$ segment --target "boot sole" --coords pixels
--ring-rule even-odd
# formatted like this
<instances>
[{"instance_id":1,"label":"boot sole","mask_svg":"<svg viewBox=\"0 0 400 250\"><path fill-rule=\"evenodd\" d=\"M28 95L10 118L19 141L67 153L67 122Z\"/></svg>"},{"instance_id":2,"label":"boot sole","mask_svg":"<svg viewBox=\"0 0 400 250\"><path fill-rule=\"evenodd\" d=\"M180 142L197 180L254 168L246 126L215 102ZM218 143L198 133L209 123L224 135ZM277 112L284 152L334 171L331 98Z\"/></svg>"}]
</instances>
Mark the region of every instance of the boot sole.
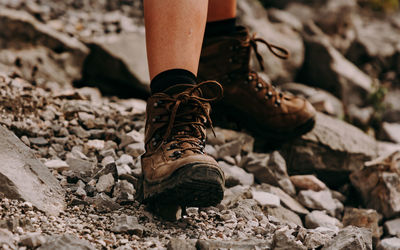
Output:
<instances>
[{"instance_id":1,"label":"boot sole","mask_svg":"<svg viewBox=\"0 0 400 250\"><path fill-rule=\"evenodd\" d=\"M213 120L218 120L218 117L221 117L221 115L226 114L230 115L237 123L241 125L252 133L261 137L268 141L268 145L272 147L277 147L281 146L285 142L289 141L309 132L314 128L315 124L315 115L308 120L291 131L279 131L269 128L265 126L261 126L254 122L251 121L255 120L247 114L235 108L230 105L224 104L220 104L214 107L214 109L216 116ZM242 118L239 121L238 117Z\"/></svg>"},{"instance_id":2,"label":"boot sole","mask_svg":"<svg viewBox=\"0 0 400 250\"><path fill-rule=\"evenodd\" d=\"M201 163L192 163L181 168L176 171L167 179L158 183L150 183L145 180L143 182L143 187L144 203L161 205L166 204L180 205L182 207L205 207L217 205L223 198L223 192L224 182L223 173L216 167Z\"/></svg>"}]
</instances>

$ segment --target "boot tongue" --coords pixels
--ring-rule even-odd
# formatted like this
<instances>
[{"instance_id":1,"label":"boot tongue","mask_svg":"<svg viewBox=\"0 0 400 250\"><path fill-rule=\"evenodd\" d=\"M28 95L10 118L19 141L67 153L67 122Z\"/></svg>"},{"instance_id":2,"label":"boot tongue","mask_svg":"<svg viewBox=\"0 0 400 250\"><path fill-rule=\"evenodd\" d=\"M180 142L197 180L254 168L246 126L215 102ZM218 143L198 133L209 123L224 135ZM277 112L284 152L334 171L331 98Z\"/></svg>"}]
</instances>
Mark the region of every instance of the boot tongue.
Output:
<instances>
[{"instance_id":1,"label":"boot tongue","mask_svg":"<svg viewBox=\"0 0 400 250\"><path fill-rule=\"evenodd\" d=\"M175 85L170 87L163 91L166 94L171 96L172 97L176 96L185 91L196 86L197 85L191 84L177 84Z\"/></svg>"}]
</instances>

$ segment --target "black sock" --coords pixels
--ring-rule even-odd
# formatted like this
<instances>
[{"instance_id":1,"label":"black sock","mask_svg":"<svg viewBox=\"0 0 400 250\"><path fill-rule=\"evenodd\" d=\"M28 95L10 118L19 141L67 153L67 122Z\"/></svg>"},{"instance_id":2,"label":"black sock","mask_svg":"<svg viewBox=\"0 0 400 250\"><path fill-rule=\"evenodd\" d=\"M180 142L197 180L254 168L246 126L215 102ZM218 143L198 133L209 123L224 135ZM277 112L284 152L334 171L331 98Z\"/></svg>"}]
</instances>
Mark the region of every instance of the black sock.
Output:
<instances>
[{"instance_id":1,"label":"black sock","mask_svg":"<svg viewBox=\"0 0 400 250\"><path fill-rule=\"evenodd\" d=\"M232 18L230 19L221 20L219 21L207 22L205 32L205 36L225 35L228 35L234 32L236 28L236 18Z\"/></svg>"},{"instance_id":2,"label":"black sock","mask_svg":"<svg viewBox=\"0 0 400 250\"><path fill-rule=\"evenodd\" d=\"M183 69L172 69L161 72L157 75L151 80L150 87L152 94L159 92L162 92L168 88L175 85L182 84L196 84L197 82L197 77L191 72L187 70Z\"/></svg>"}]
</instances>

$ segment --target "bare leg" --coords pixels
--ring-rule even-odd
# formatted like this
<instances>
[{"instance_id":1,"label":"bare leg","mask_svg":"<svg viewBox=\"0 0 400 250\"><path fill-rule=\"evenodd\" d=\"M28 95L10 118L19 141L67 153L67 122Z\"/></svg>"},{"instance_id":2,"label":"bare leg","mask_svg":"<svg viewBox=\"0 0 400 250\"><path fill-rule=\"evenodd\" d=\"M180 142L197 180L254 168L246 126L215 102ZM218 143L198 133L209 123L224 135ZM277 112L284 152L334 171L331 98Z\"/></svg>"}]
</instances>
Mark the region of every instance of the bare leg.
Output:
<instances>
[{"instance_id":1,"label":"bare leg","mask_svg":"<svg viewBox=\"0 0 400 250\"><path fill-rule=\"evenodd\" d=\"M149 65L150 78L153 79L157 74L170 69L178 68L190 71L196 75L197 73L200 54L207 14L208 0L144 0L144 7L147 53Z\"/></svg>"},{"instance_id":2,"label":"bare leg","mask_svg":"<svg viewBox=\"0 0 400 250\"><path fill-rule=\"evenodd\" d=\"M234 18L236 17L236 0L209 0L207 22L219 21L222 20Z\"/></svg>"}]
</instances>

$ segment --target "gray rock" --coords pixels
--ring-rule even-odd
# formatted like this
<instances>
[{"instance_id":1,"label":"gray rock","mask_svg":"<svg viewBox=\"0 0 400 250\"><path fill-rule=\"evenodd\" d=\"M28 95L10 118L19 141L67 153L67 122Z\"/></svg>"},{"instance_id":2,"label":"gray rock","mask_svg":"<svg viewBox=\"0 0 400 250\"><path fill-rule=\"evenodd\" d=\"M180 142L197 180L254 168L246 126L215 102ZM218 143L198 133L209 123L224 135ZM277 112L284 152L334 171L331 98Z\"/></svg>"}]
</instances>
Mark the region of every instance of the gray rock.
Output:
<instances>
[{"instance_id":1,"label":"gray rock","mask_svg":"<svg viewBox=\"0 0 400 250\"><path fill-rule=\"evenodd\" d=\"M106 167L110 165L115 165L115 161L113 156L107 156L103 158L101 162L101 165L104 167Z\"/></svg>"},{"instance_id":2,"label":"gray rock","mask_svg":"<svg viewBox=\"0 0 400 250\"><path fill-rule=\"evenodd\" d=\"M126 233L138 235L140 237L142 237L144 230L145 232L145 227L139 224L138 220L137 218L133 216L122 215L118 217L117 217L111 230L114 232L119 233Z\"/></svg>"},{"instance_id":3,"label":"gray rock","mask_svg":"<svg viewBox=\"0 0 400 250\"><path fill-rule=\"evenodd\" d=\"M240 154L241 152L242 147L243 143L241 140L235 140L226 143L222 145L217 148L218 156L218 158L223 158L227 156L235 156Z\"/></svg>"},{"instance_id":4,"label":"gray rock","mask_svg":"<svg viewBox=\"0 0 400 250\"><path fill-rule=\"evenodd\" d=\"M280 198L281 204L285 205L284 206L298 214L303 215L308 214L309 212L306 208L297 201L287 194L284 191L277 187L272 186L268 184L262 184L261 186L257 188L257 189L265 191L276 195Z\"/></svg>"},{"instance_id":5,"label":"gray rock","mask_svg":"<svg viewBox=\"0 0 400 250\"><path fill-rule=\"evenodd\" d=\"M42 245L46 242L46 238L39 232L34 232L36 233L28 233L28 234L21 237L20 242L21 245L31 248L36 248Z\"/></svg>"},{"instance_id":6,"label":"gray rock","mask_svg":"<svg viewBox=\"0 0 400 250\"><path fill-rule=\"evenodd\" d=\"M62 171L67 170L69 169L69 165L66 162L59 159L55 159L53 160L49 160L44 163L44 165L50 169L55 170Z\"/></svg>"},{"instance_id":7,"label":"gray rock","mask_svg":"<svg viewBox=\"0 0 400 250\"><path fill-rule=\"evenodd\" d=\"M70 127L69 129L71 134L73 134L83 139L88 138L90 137L90 133L82 128L83 127L77 126L73 126L75 127Z\"/></svg>"},{"instance_id":8,"label":"gray rock","mask_svg":"<svg viewBox=\"0 0 400 250\"><path fill-rule=\"evenodd\" d=\"M267 215L273 216L279 220L286 223L293 223L299 226L303 227L303 224L301 219L297 214L290 210L281 206L277 207L268 207L265 209L263 210L265 211Z\"/></svg>"},{"instance_id":9,"label":"gray rock","mask_svg":"<svg viewBox=\"0 0 400 250\"><path fill-rule=\"evenodd\" d=\"M78 187L76 191L75 192L76 195L80 197L84 197L87 196L87 193L84 189L84 187Z\"/></svg>"},{"instance_id":10,"label":"gray rock","mask_svg":"<svg viewBox=\"0 0 400 250\"><path fill-rule=\"evenodd\" d=\"M108 212L116 210L120 208L120 205L112 200L110 197L103 193L100 193L95 196L96 197L90 198L92 197L87 197L86 196L85 201L90 203L94 205L96 210L99 212Z\"/></svg>"},{"instance_id":11,"label":"gray rock","mask_svg":"<svg viewBox=\"0 0 400 250\"><path fill-rule=\"evenodd\" d=\"M388 238L381 240L377 246L376 250L400 250L400 238L396 238L392 237L394 238Z\"/></svg>"},{"instance_id":12,"label":"gray rock","mask_svg":"<svg viewBox=\"0 0 400 250\"><path fill-rule=\"evenodd\" d=\"M316 210L306 215L305 220L305 224L306 228L313 229L319 227L323 227L330 228L336 230L344 225L337 219L328 215L325 212Z\"/></svg>"},{"instance_id":13,"label":"gray rock","mask_svg":"<svg viewBox=\"0 0 400 250\"><path fill-rule=\"evenodd\" d=\"M286 226L275 231L274 235L274 239L273 245L274 243L274 248L272 249L278 249L282 250L286 249L301 250L306 250L307 248L303 245L301 241L296 239L293 235L295 231L292 229L290 229Z\"/></svg>"},{"instance_id":14,"label":"gray rock","mask_svg":"<svg viewBox=\"0 0 400 250\"><path fill-rule=\"evenodd\" d=\"M389 220L384 223L384 228L386 233L391 236L396 236L400 238L400 218L396 218L398 219Z\"/></svg>"},{"instance_id":15,"label":"gray rock","mask_svg":"<svg viewBox=\"0 0 400 250\"><path fill-rule=\"evenodd\" d=\"M40 210L55 216L65 209L64 192L56 179L42 163L34 156L33 152L12 133L0 125L0 158L2 163L0 167L0 191L9 198L14 199L21 199L31 203Z\"/></svg>"},{"instance_id":16,"label":"gray rock","mask_svg":"<svg viewBox=\"0 0 400 250\"><path fill-rule=\"evenodd\" d=\"M267 192L261 191L253 190L251 191L252 197L261 207L279 207L280 205L280 201L279 197L273 194Z\"/></svg>"},{"instance_id":17,"label":"gray rock","mask_svg":"<svg viewBox=\"0 0 400 250\"><path fill-rule=\"evenodd\" d=\"M238 185L231 188L225 189L224 194L224 198L221 202L221 204L227 207L235 203L242 198L251 197L250 187Z\"/></svg>"},{"instance_id":18,"label":"gray rock","mask_svg":"<svg viewBox=\"0 0 400 250\"><path fill-rule=\"evenodd\" d=\"M116 35L106 36L91 38L87 43L88 47L92 50L85 63L83 73L83 78L85 82L96 81L100 88L108 94L121 94L127 97L127 92L135 93L139 96L143 96L149 93L149 86L150 82L147 64L147 60L145 44L145 36L144 32L132 32ZM108 84L113 81L112 89Z\"/></svg>"},{"instance_id":19,"label":"gray rock","mask_svg":"<svg viewBox=\"0 0 400 250\"><path fill-rule=\"evenodd\" d=\"M281 47L285 48L289 51L291 56L288 60L281 60L275 57L264 47L259 46L259 51L263 57L265 69L265 72L273 82L288 82L293 81L304 60L304 45L299 33L294 30L288 25L284 23L270 23L268 19L268 15L266 10L258 1L246 0L244 1L238 1L238 22L249 28L252 32L256 32L258 36L273 44L277 44Z\"/></svg>"},{"instance_id":20,"label":"gray rock","mask_svg":"<svg viewBox=\"0 0 400 250\"><path fill-rule=\"evenodd\" d=\"M100 177L96 185L96 190L99 192L104 192L108 193L112 191L110 190L113 188L115 181L112 173L108 173L108 174L100 176Z\"/></svg>"},{"instance_id":21,"label":"gray rock","mask_svg":"<svg viewBox=\"0 0 400 250\"><path fill-rule=\"evenodd\" d=\"M302 31L303 27L303 25L299 19L298 19L293 15L289 12L273 8L269 8L268 11L268 17L271 22L276 23L284 23L291 27L293 29L297 31Z\"/></svg>"},{"instance_id":22,"label":"gray rock","mask_svg":"<svg viewBox=\"0 0 400 250\"><path fill-rule=\"evenodd\" d=\"M93 129L95 126L95 115L84 112L78 112L78 117L81 123L88 129Z\"/></svg>"},{"instance_id":23,"label":"gray rock","mask_svg":"<svg viewBox=\"0 0 400 250\"><path fill-rule=\"evenodd\" d=\"M400 152L397 151L389 155L384 155L372 161L365 163L365 166L363 170L353 172L350 176L351 183L359 192L367 208L372 208L383 214L388 219L400 214L400 177L399 173L400 165Z\"/></svg>"},{"instance_id":24,"label":"gray rock","mask_svg":"<svg viewBox=\"0 0 400 250\"><path fill-rule=\"evenodd\" d=\"M51 250L55 249L64 250L92 250L96 249L91 243L86 240L82 239L79 238L70 234L65 234L61 236L59 236L61 235L51 236L49 240L39 248L37 249L44 250Z\"/></svg>"},{"instance_id":25,"label":"gray rock","mask_svg":"<svg viewBox=\"0 0 400 250\"><path fill-rule=\"evenodd\" d=\"M236 166L232 166L228 164L223 161L219 161L218 163L220 167L223 171L225 175L225 183L227 187L231 187L237 185L246 185L251 186L254 182L254 177L253 175L248 173L244 170L243 169Z\"/></svg>"},{"instance_id":26,"label":"gray rock","mask_svg":"<svg viewBox=\"0 0 400 250\"><path fill-rule=\"evenodd\" d=\"M328 234L319 232L315 230L310 230L305 237L303 244L309 249L317 249L323 246L329 242L331 240L332 236Z\"/></svg>"},{"instance_id":27,"label":"gray rock","mask_svg":"<svg viewBox=\"0 0 400 250\"><path fill-rule=\"evenodd\" d=\"M127 165L118 165L117 167L116 165L118 176L119 176L123 175L128 174L128 175L132 173L132 169ZM141 172L141 169L140 170Z\"/></svg>"},{"instance_id":28,"label":"gray rock","mask_svg":"<svg viewBox=\"0 0 400 250\"><path fill-rule=\"evenodd\" d=\"M0 228L0 246L8 246L12 249L15 249L16 247L13 242L13 235L9 230L2 228Z\"/></svg>"},{"instance_id":29,"label":"gray rock","mask_svg":"<svg viewBox=\"0 0 400 250\"><path fill-rule=\"evenodd\" d=\"M373 116L375 111L373 107L370 106L368 107L359 108L359 107L353 104L351 104L347 106L347 114L349 118L349 122L358 126L362 126L366 127L370 125L371 119Z\"/></svg>"},{"instance_id":30,"label":"gray rock","mask_svg":"<svg viewBox=\"0 0 400 250\"><path fill-rule=\"evenodd\" d=\"M133 184L129 183L127 180L121 180L115 185L113 193L113 197L115 197L117 202L120 203L132 202L136 193L136 191L134 188Z\"/></svg>"},{"instance_id":31,"label":"gray rock","mask_svg":"<svg viewBox=\"0 0 400 250\"><path fill-rule=\"evenodd\" d=\"M14 65L18 61L21 66L20 71L24 79L31 80L42 78L62 84L70 83L81 78L81 71L83 63L88 53L88 48L77 40L54 30L48 26L36 20L34 17L23 11L10 10L2 7L0 13L0 27L8 27L7 31L2 32L0 36L1 45L0 62L7 65ZM36 68L33 72L32 68Z\"/></svg>"},{"instance_id":32,"label":"gray rock","mask_svg":"<svg viewBox=\"0 0 400 250\"><path fill-rule=\"evenodd\" d=\"M336 185L346 182L349 172L361 169L365 161L372 159L377 156L377 144L375 140L357 128L337 119L318 113L316 117L316 126L311 132L304 135L300 138L285 146L283 150L289 173L293 174L322 173L328 174L329 178L321 179L328 184L330 183Z\"/></svg>"},{"instance_id":33,"label":"gray rock","mask_svg":"<svg viewBox=\"0 0 400 250\"><path fill-rule=\"evenodd\" d=\"M348 226L340 231L337 236L336 236L321 249L326 250L338 250L353 249L372 250L372 235L370 230L362 228L358 228L353 226Z\"/></svg>"},{"instance_id":34,"label":"gray rock","mask_svg":"<svg viewBox=\"0 0 400 250\"><path fill-rule=\"evenodd\" d=\"M167 249L170 250L196 250L196 240L188 239L184 239L172 238L169 242L167 246Z\"/></svg>"},{"instance_id":35,"label":"gray rock","mask_svg":"<svg viewBox=\"0 0 400 250\"><path fill-rule=\"evenodd\" d=\"M104 149L105 145L105 141L103 140L93 139L95 140L88 140L88 141L84 146L87 151L100 151Z\"/></svg>"},{"instance_id":36,"label":"gray rock","mask_svg":"<svg viewBox=\"0 0 400 250\"><path fill-rule=\"evenodd\" d=\"M132 156L130 155L124 154L120 156L120 157L116 162L117 165L129 165L133 166L134 165L134 161Z\"/></svg>"},{"instance_id":37,"label":"gray rock","mask_svg":"<svg viewBox=\"0 0 400 250\"><path fill-rule=\"evenodd\" d=\"M134 143L143 142L144 140L144 135L141 133L135 130L132 130L132 131L126 134L124 134L120 136L121 142L119 146L121 148L122 148L130 144Z\"/></svg>"},{"instance_id":38,"label":"gray rock","mask_svg":"<svg viewBox=\"0 0 400 250\"><path fill-rule=\"evenodd\" d=\"M302 79L309 84L326 90L332 93L343 101L345 105L351 104L362 105L365 101L367 96L372 90L373 80L367 75L360 70L337 51L330 43L328 38L323 33L314 23L311 22L306 25L303 35L306 47L305 62L302 69L301 76ZM314 62L326 62L324 63L316 63Z\"/></svg>"},{"instance_id":39,"label":"gray rock","mask_svg":"<svg viewBox=\"0 0 400 250\"><path fill-rule=\"evenodd\" d=\"M49 143L48 140L47 140L43 137L35 137L33 138L29 138L30 143L34 145L40 146L44 146L48 144Z\"/></svg>"},{"instance_id":40,"label":"gray rock","mask_svg":"<svg viewBox=\"0 0 400 250\"><path fill-rule=\"evenodd\" d=\"M343 206L339 201L335 201L332 196L331 192L328 190L324 190L317 192L310 190L304 190L299 192L298 197L298 201L306 207L311 209L326 210L330 215L334 216L343 210Z\"/></svg>"},{"instance_id":41,"label":"gray rock","mask_svg":"<svg viewBox=\"0 0 400 250\"><path fill-rule=\"evenodd\" d=\"M254 143L254 138L246 133L235 131L236 130L224 129L219 127L215 127L214 130L216 137L214 135L211 129L207 129L207 144L214 146L219 151L220 147L222 147L221 155L217 156L220 158L224 158L226 156L230 156L234 157L242 151L249 153L253 151Z\"/></svg>"},{"instance_id":42,"label":"gray rock","mask_svg":"<svg viewBox=\"0 0 400 250\"><path fill-rule=\"evenodd\" d=\"M69 165L71 170L78 173L82 172L86 174L91 174L94 170L95 167L93 163L89 161L74 157L73 155L67 155L66 163Z\"/></svg>"},{"instance_id":43,"label":"gray rock","mask_svg":"<svg viewBox=\"0 0 400 250\"><path fill-rule=\"evenodd\" d=\"M272 245L272 241L260 240L252 239L249 239L245 240L236 241L228 240L230 241L216 240L198 240L196 244L196 248L202 250L224 249L241 250L245 250L266 249L271 249Z\"/></svg>"},{"instance_id":44,"label":"gray rock","mask_svg":"<svg viewBox=\"0 0 400 250\"><path fill-rule=\"evenodd\" d=\"M231 210L235 213L237 218L243 218L249 221L255 219L261 215L263 216L263 214L257 203L257 202L252 199L246 199L238 201L235 205L237 206Z\"/></svg>"},{"instance_id":45,"label":"gray rock","mask_svg":"<svg viewBox=\"0 0 400 250\"><path fill-rule=\"evenodd\" d=\"M400 144L400 123L391 123L383 122L382 125L382 134L381 139L387 140L395 143Z\"/></svg>"},{"instance_id":46,"label":"gray rock","mask_svg":"<svg viewBox=\"0 0 400 250\"><path fill-rule=\"evenodd\" d=\"M145 151L144 146L144 142L137 142L139 143L135 143L129 144L129 145L125 147L125 152L130 155L134 158L136 158L143 154Z\"/></svg>"},{"instance_id":47,"label":"gray rock","mask_svg":"<svg viewBox=\"0 0 400 250\"><path fill-rule=\"evenodd\" d=\"M374 75L377 75L392 68L392 65L395 65L395 55L399 52L398 43L400 37L399 32L400 28L392 25L387 25L387 21L383 19L373 19L373 21L369 18L360 15L355 24L355 32L356 36L355 39L346 53L346 57L348 58L356 64L362 66L366 64L366 63L374 65L375 70Z\"/></svg>"},{"instance_id":48,"label":"gray rock","mask_svg":"<svg viewBox=\"0 0 400 250\"><path fill-rule=\"evenodd\" d=\"M276 186L278 186L285 190L289 195L295 195L296 191L293 185L290 180L286 170L286 163L282 156L276 150L271 154L252 153L242 158L242 159L239 165L243 168L250 173L254 174L256 180L261 183L267 183Z\"/></svg>"}]
</instances>

